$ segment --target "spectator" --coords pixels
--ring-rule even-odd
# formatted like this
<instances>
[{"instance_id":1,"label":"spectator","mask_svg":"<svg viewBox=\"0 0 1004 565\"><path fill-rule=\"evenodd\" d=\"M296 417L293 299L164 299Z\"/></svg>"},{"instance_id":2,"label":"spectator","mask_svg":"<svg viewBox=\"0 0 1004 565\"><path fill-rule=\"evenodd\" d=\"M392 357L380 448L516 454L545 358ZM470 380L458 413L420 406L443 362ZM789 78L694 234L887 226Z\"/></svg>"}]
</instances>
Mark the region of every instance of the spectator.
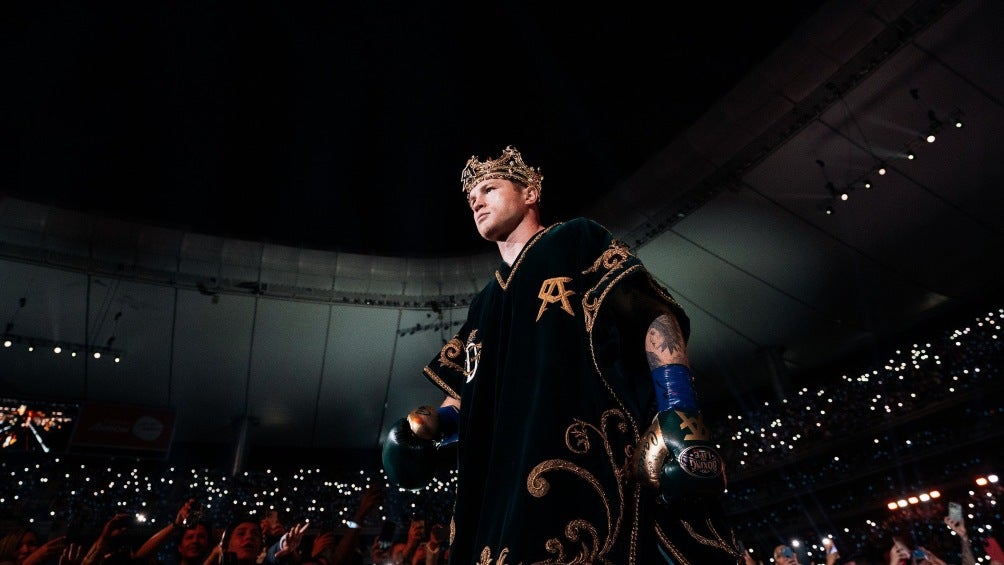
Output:
<instances>
[{"instance_id":1,"label":"spectator","mask_svg":"<svg viewBox=\"0 0 1004 565\"><path fill-rule=\"evenodd\" d=\"M754 558L749 550L743 551L744 565L763 565L763 561L759 561Z\"/></svg>"},{"instance_id":2,"label":"spectator","mask_svg":"<svg viewBox=\"0 0 1004 565\"><path fill-rule=\"evenodd\" d=\"M49 562L58 557L60 565L70 565L79 563L82 557L82 548L76 544L67 544L65 536L57 536L43 543L36 532L32 529L19 523L14 523L3 529L7 532L0 537L0 564L7 565L41 565Z\"/></svg>"},{"instance_id":3,"label":"spectator","mask_svg":"<svg viewBox=\"0 0 1004 565\"><path fill-rule=\"evenodd\" d=\"M991 536L986 541L985 546L985 550L990 560L990 565L1004 565L1004 551L995 538Z\"/></svg>"},{"instance_id":4,"label":"spectator","mask_svg":"<svg viewBox=\"0 0 1004 565\"><path fill-rule=\"evenodd\" d=\"M413 559L420 545L426 537L425 520L414 515L411 519L406 539L402 542L397 543L392 546L390 554L392 562L396 565L411 565Z\"/></svg>"},{"instance_id":5,"label":"spectator","mask_svg":"<svg viewBox=\"0 0 1004 565\"><path fill-rule=\"evenodd\" d=\"M947 515L944 519L945 524L960 538L961 548L960 554L961 558L961 565L975 565L975 558L965 526L962 521L954 521Z\"/></svg>"},{"instance_id":6,"label":"spectator","mask_svg":"<svg viewBox=\"0 0 1004 565\"><path fill-rule=\"evenodd\" d=\"M301 551L301 547L304 535L308 527L309 523L306 521L292 525L279 539L266 550L264 562L269 565L284 563L298 564L302 560Z\"/></svg>"},{"instance_id":7,"label":"spectator","mask_svg":"<svg viewBox=\"0 0 1004 565\"><path fill-rule=\"evenodd\" d=\"M173 521L146 540L134 554L134 559L158 562L156 554L166 543L171 536L181 533L170 559L164 560L164 565L202 565L211 551L212 528L208 523L200 520L201 515L200 506L195 499L190 498L184 502L178 511Z\"/></svg>"},{"instance_id":8,"label":"spectator","mask_svg":"<svg viewBox=\"0 0 1004 565\"><path fill-rule=\"evenodd\" d=\"M124 542L124 534L128 530L130 522L133 518L132 514L126 513L117 513L104 524L101 531L82 559L82 565L101 565L108 561L118 562L132 560L131 549Z\"/></svg>"},{"instance_id":9,"label":"spectator","mask_svg":"<svg viewBox=\"0 0 1004 565\"><path fill-rule=\"evenodd\" d=\"M203 565L256 565L261 562L267 565L297 565L301 561L300 548L308 525L307 522L295 524L272 545L266 549L264 545L264 535L262 531L262 520L248 515L234 519L224 531L220 543L214 547Z\"/></svg>"},{"instance_id":10,"label":"spectator","mask_svg":"<svg viewBox=\"0 0 1004 565\"><path fill-rule=\"evenodd\" d=\"M840 557L839 552L832 539L827 537L822 539L822 543L825 553L825 561L826 565L835 565Z\"/></svg>"},{"instance_id":11,"label":"spectator","mask_svg":"<svg viewBox=\"0 0 1004 565\"><path fill-rule=\"evenodd\" d=\"M773 553L774 562L778 565L799 565L797 557L791 547L782 544L775 547Z\"/></svg>"},{"instance_id":12,"label":"spectator","mask_svg":"<svg viewBox=\"0 0 1004 565\"><path fill-rule=\"evenodd\" d=\"M256 565L259 556L263 550L263 535L261 529L261 521L251 516L243 516L232 521L225 529L219 544L215 546L206 560L204 565Z\"/></svg>"},{"instance_id":13,"label":"spectator","mask_svg":"<svg viewBox=\"0 0 1004 565\"><path fill-rule=\"evenodd\" d=\"M415 552L411 562L405 565L439 565L448 562L448 532L446 527L442 524L434 524L431 529L428 541L419 545Z\"/></svg>"},{"instance_id":14,"label":"spectator","mask_svg":"<svg viewBox=\"0 0 1004 565\"><path fill-rule=\"evenodd\" d=\"M886 561L887 565L903 565L909 563L910 559L910 549L898 538L894 538L892 547L886 552Z\"/></svg>"},{"instance_id":15,"label":"spectator","mask_svg":"<svg viewBox=\"0 0 1004 565\"><path fill-rule=\"evenodd\" d=\"M321 565L349 565L363 560L359 540L359 527L368 518L383 499L384 493L379 486L371 485L364 494L357 509L348 525L350 530L339 540L338 545L334 545L334 532L326 532L314 538L310 558L316 561Z\"/></svg>"},{"instance_id":16,"label":"spectator","mask_svg":"<svg viewBox=\"0 0 1004 565\"><path fill-rule=\"evenodd\" d=\"M286 531L284 526L279 520L277 511L273 509L266 512L265 516L261 521L260 525L263 535L263 540L265 544L270 546L278 541Z\"/></svg>"}]
</instances>

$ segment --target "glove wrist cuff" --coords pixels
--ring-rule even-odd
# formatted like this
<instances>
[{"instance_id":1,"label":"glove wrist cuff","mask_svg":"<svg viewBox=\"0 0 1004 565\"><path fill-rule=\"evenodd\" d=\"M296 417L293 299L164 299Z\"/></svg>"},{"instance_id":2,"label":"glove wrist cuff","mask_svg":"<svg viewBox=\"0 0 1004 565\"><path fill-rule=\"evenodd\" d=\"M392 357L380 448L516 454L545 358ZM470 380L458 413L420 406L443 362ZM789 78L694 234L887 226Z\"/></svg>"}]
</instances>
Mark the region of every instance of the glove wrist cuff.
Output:
<instances>
[{"instance_id":1,"label":"glove wrist cuff","mask_svg":"<svg viewBox=\"0 0 1004 565\"><path fill-rule=\"evenodd\" d=\"M656 395L656 399L659 411L670 409L678 409L686 411L698 411L697 401L689 368L681 364L667 364L652 369L650 373Z\"/></svg>"}]
</instances>

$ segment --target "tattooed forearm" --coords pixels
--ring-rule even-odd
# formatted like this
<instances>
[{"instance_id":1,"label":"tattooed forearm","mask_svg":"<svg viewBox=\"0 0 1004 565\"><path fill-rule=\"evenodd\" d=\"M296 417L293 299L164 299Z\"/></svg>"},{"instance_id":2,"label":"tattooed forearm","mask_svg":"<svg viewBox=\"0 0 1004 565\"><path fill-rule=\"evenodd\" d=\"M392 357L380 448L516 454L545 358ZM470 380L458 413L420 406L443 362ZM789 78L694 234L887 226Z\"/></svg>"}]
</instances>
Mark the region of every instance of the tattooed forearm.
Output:
<instances>
[{"instance_id":1,"label":"tattooed forearm","mask_svg":"<svg viewBox=\"0 0 1004 565\"><path fill-rule=\"evenodd\" d=\"M683 336L678 323L675 318L664 314L655 319L649 326L645 340L645 350L649 366L653 369L660 366L673 363L688 364Z\"/></svg>"}]
</instances>

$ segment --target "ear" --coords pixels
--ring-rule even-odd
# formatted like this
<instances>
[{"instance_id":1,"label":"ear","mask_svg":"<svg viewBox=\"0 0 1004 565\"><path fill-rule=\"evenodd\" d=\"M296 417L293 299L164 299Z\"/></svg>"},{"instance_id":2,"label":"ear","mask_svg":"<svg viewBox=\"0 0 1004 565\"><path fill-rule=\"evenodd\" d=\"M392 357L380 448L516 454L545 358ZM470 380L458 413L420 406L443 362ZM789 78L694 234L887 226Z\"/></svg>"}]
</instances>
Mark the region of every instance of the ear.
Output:
<instances>
[{"instance_id":1,"label":"ear","mask_svg":"<svg viewBox=\"0 0 1004 565\"><path fill-rule=\"evenodd\" d=\"M540 188L535 186L527 186L525 191L524 198L524 202L531 205L539 203L540 197Z\"/></svg>"}]
</instances>

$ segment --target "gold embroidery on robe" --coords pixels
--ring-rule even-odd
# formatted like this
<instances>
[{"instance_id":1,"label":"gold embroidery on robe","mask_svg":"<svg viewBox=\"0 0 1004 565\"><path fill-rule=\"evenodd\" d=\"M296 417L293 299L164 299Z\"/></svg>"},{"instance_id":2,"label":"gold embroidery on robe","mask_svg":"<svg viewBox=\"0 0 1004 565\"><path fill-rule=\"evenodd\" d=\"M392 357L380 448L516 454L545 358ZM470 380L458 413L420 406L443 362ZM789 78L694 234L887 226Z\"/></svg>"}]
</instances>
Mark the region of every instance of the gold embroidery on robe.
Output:
<instances>
[{"instance_id":1,"label":"gold embroidery on robe","mask_svg":"<svg viewBox=\"0 0 1004 565\"><path fill-rule=\"evenodd\" d=\"M602 273L600 279L592 289L583 295L582 301L587 331L591 332L595 318L603 299L609 290L615 286L613 281L609 281L610 277L617 271L621 269L626 261L633 256L625 244L617 240L613 240L610 245L583 274ZM629 268L628 272L641 267L640 264ZM597 289L603 289L599 296L595 296ZM615 278L619 279L624 276L625 272Z\"/></svg>"},{"instance_id":2,"label":"gold embroidery on robe","mask_svg":"<svg viewBox=\"0 0 1004 565\"><path fill-rule=\"evenodd\" d=\"M571 282L573 278L567 277L556 277L546 279L542 284L538 294L541 304L535 322L540 320L541 317L549 304L560 302L561 309L574 317L575 313L571 305L567 299L576 293L571 290L566 290L565 283Z\"/></svg>"},{"instance_id":3,"label":"gold embroidery on robe","mask_svg":"<svg viewBox=\"0 0 1004 565\"><path fill-rule=\"evenodd\" d=\"M424 367L423 372L428 378L443 390L451 397L460 400L460 395L455 391L435 373L428 367Z\"/></svg>"},{"instance_id":4,"label":"gold embroidery on robe","mask_svg":"<svg viewBox=\"0 0 1004 565\"><path fill-rule=\"evenodd\" d=\"M465 346L464 342L460 340L458 336L454 336L442 347L439 358L441 364L463 374L464 368L459 364L461 353L465 351Z\"/></svg>"},{"instance_id":5,"label":"gold embroidery on robe","mask_svg":"<svg viewBox=\"0 0 1004 565\"><path fill-rule=\"evenodd\" d=\"M496 279L503 291L507 290L507 287L514 277L523 259L527 254L528 250L546 233L561 223L556 223L538 232L527 242L513 266L507 278L503 281L500 271L496 270L495 274Z\"/></svg>"},{"instance_id":6,"label":"gold embroidery on robe","mask_svg":"<svg viewBox=\"0 0 1004 565\"><path fill-rule=\"evenodd\" d=\"M551 487L546 475L555 472L568 473L589 485L606 511L606 528L600 531L599 526L582 519L572 519L565 527L563 533L567 542L555 537L546 540L545 549L554 556L534 565L577 563L609 563L607 556L612 550L624 525L626 507L625 484L629 476L625 469L629 462L630 448L617 452L611 439L611 432L624 436L629 432L624 413L614 408L604 412L597 426L577 419L565 430L565 443L572 456L585 454L593 449L593 438L598 439L603 449L616 485L614 492L610 492L610 485L602 484L594 473L568 460L562 459L550 459L537 464L527 477L527 491L534 497L541 498L546 497Z\"/></svg>"},{"instance_id":7,"label":"gold embroidery on robe","mask_svg":"<svg viewBox=\"0 0 1004 565\"><path fill-rule=\"evenodd\" d=\"M492 559L492 553L490 547L486 546L482 551L479 559L476 565L505 565L505 561L509 551L508 549L502 549L496 561Z\"/></svg>"},{"instance_id":8,"label":"gold embroidery on robe","mask_svg":"<svg viewBox=\"0 0 1004 565\"><path fill-rule=\"evenodd\" d=\"M740 557L741 554L737 547L731 545L722 538L715 528L710 518L706 524L715 539L708 538L697 533L691 525L687 521L681 520L681 522L692 538L702 544L723 550L736 557Z\"/></svg>"},{"instance_id":9,"label":"gold embroidery on robe","mask_svg":"<svg viewBox=\"0 0 1004 565\"><path fill-rule=\"evenodd\" d=\"M692 565L691 562L684 558L684 557L670 540L660 526L656 523L655 530L658 538L663 545L672 556L675 561L678 565Z\"/></svg>"},{"instance_id":10,"label":"gold embroidery on robe","mask_svg":"<svg viewBox=\"0 0 1004 565\"><path fill-rule=\"evenodd\" d=\"M740 558L742 554L734 537L734 531L732 543L727 542L717 531L712 521L708 518L706 525L715 539L710 538L697 533L690 523L684 520L680 520L680 522L692 538L701 544L722 550L736 558ZM692 563L683 556L657 523L655 529L658 538L663 545L667 550L680 565L689 565Z\"/></svg>"},{"instance_id":11,"label":"gold embroidery on robe","mask_svg":"<svg viewBox=\"0 0 1004 565\"><path fill-rule=\"evenodd\" d=\"M465 360L463 372L466 378L468 384L474 377L478 369L482 347L482 343L475 341L478 329L474 329L470 334L464 348L465 352Z\"/></svg>"}]
</instances>

